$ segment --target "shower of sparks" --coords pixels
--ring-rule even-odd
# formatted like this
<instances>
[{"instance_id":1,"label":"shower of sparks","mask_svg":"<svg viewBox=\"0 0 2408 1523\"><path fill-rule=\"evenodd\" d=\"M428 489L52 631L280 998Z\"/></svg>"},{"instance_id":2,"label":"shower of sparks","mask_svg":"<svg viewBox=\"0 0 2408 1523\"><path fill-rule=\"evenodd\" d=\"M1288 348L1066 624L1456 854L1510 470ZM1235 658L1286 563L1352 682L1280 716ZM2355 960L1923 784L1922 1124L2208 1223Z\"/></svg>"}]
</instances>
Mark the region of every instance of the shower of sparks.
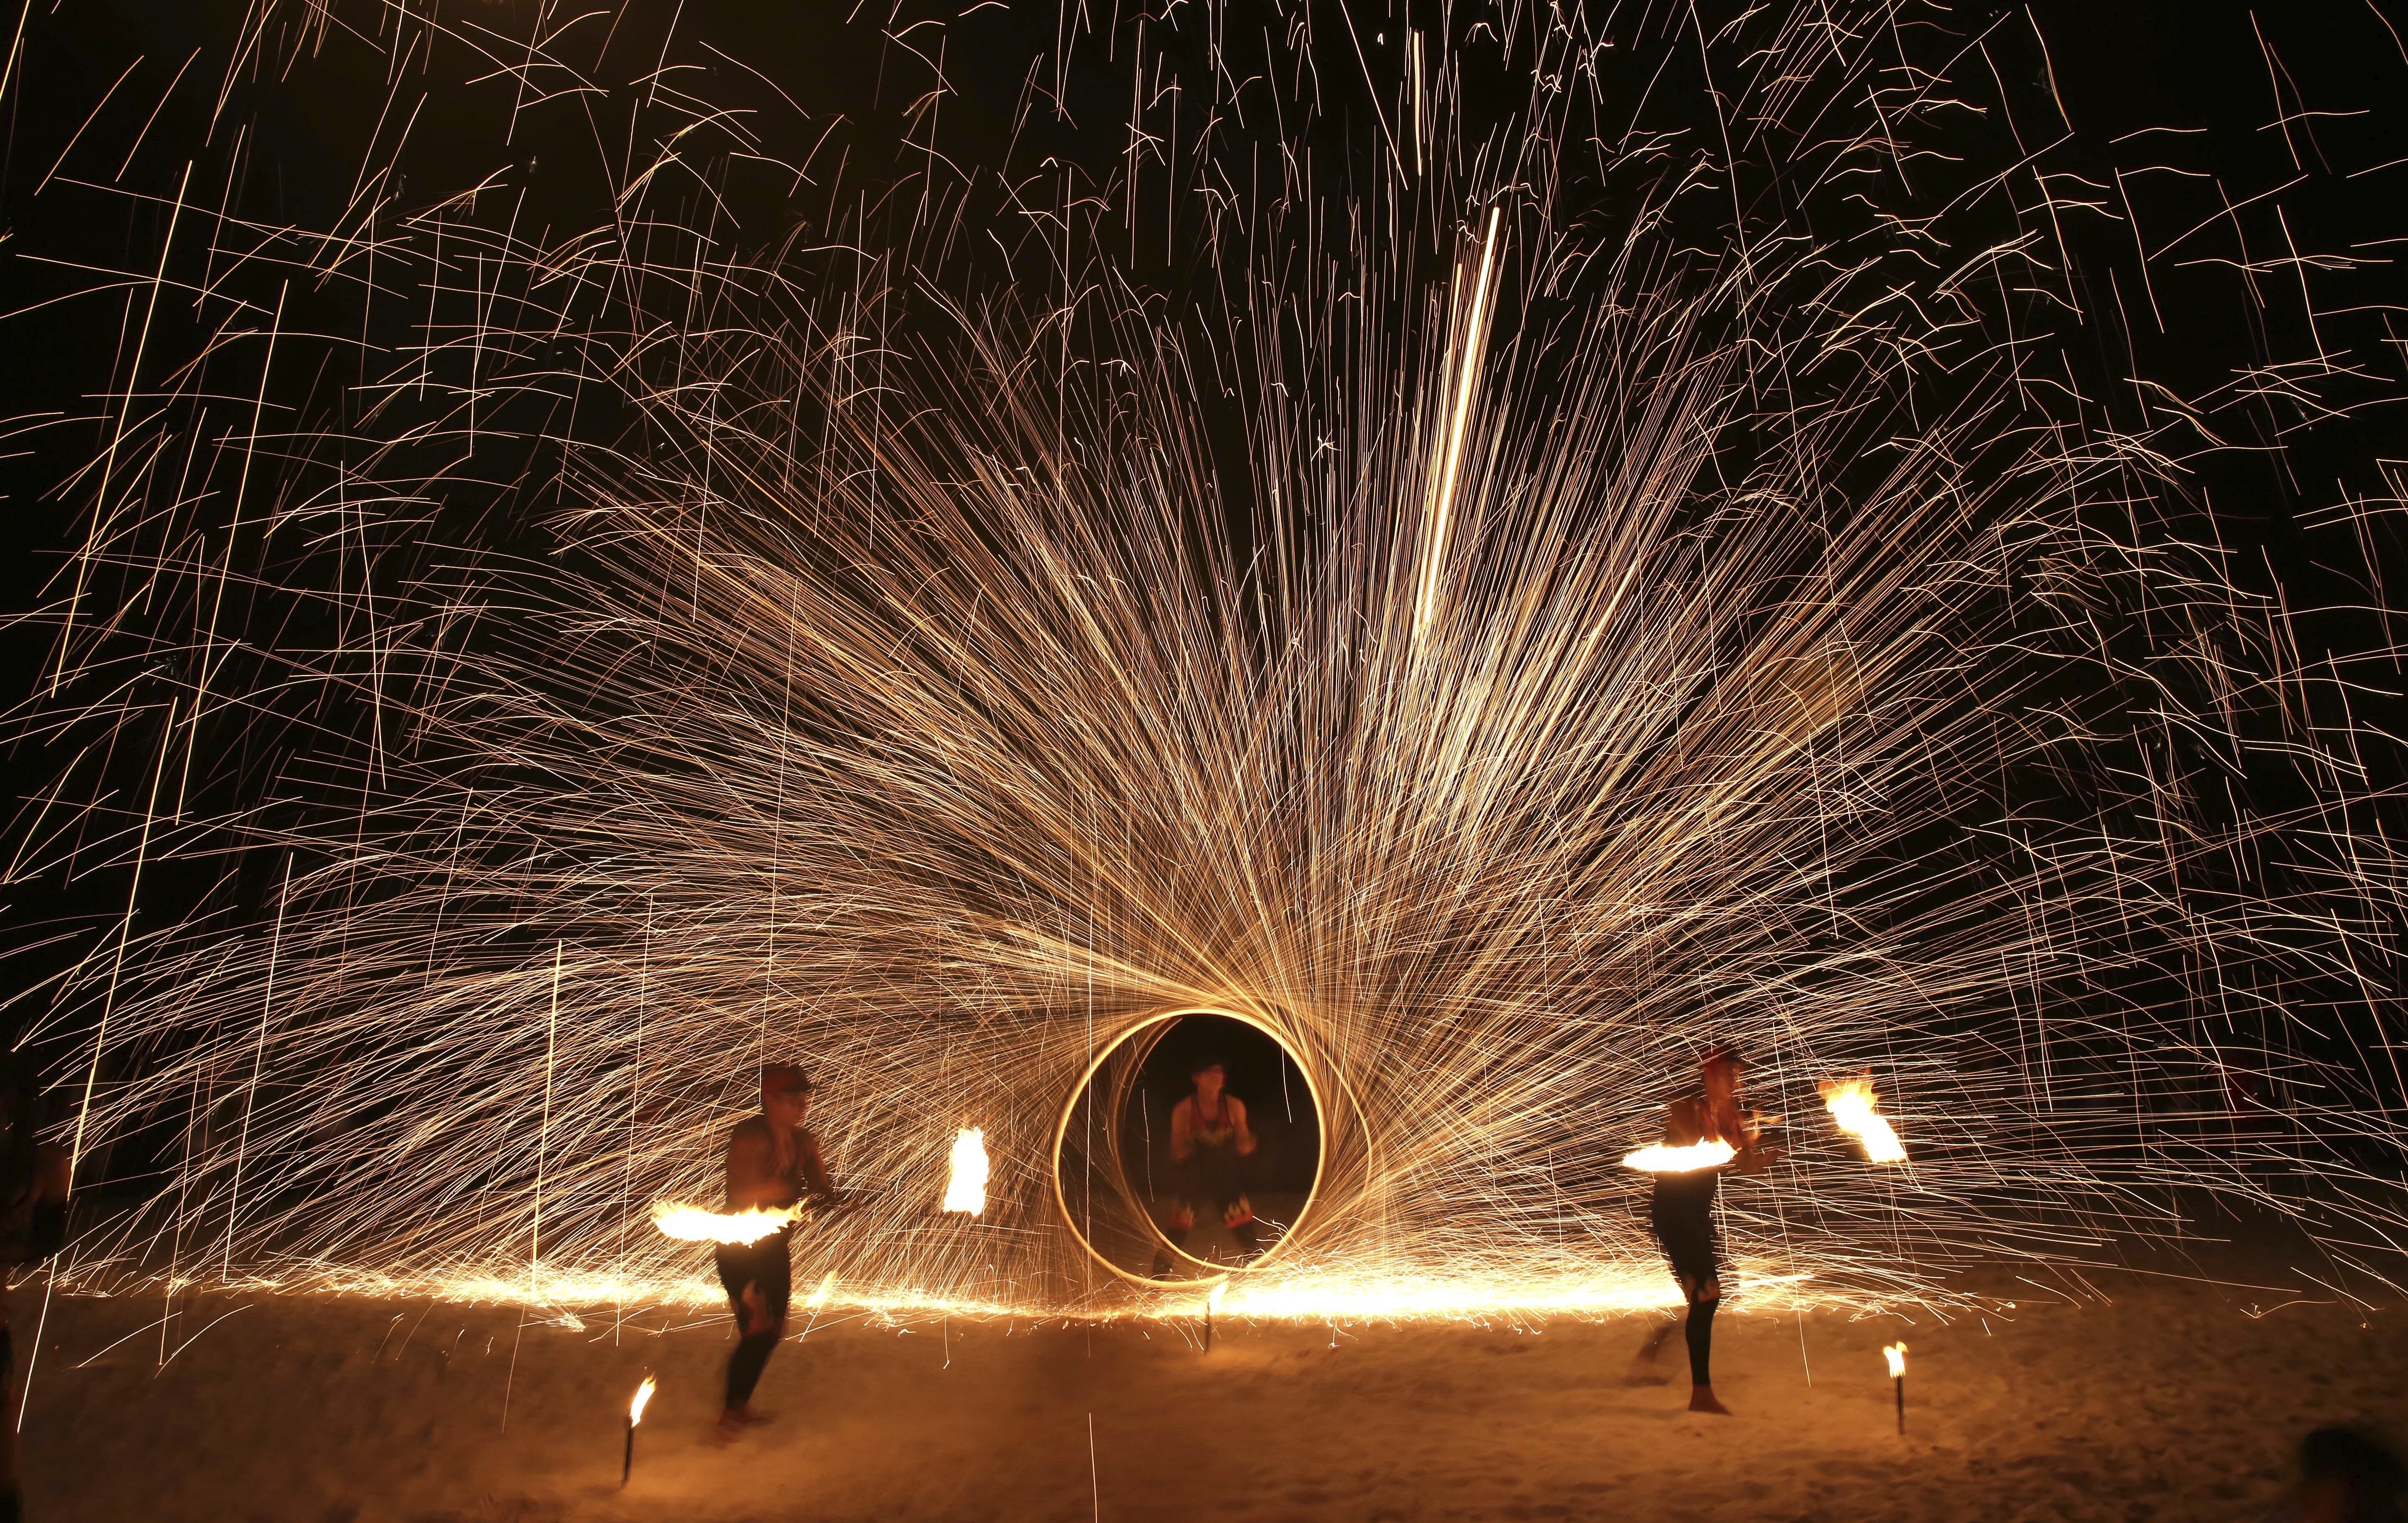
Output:
<instances>
[{"instance_id":1,"label":"shower of sparks","mask_svg":"<svg viewBox=\"0 0 2408 1523\"><path fill-rule=\"evenodd\" d=\"M639 0L574 26L494 7L494 31L412 0L259 0L228 55L105 98L11 208L15 266L64 282L10 323L75 319L114 367L76 408L16 425L79 532L37 611L52 651L7 740L51 769L8 836L10 886L106 888L52 976L16 995L82 1162L127 1205L90 1218L62 1285L210 1266L229 1284L624 1303L713 1299L691 1242L752 1242L794 1216L670 1209L644 1233L645 1201L709 1199L766 1058L810 1064L814 1131L860 1208L797 1230L798 1263L880 1314L1096 1311L1138 1298L1091 1265L1056 1209L1051 1138L1087 1067L1151 1014L1202 1005L1281 1032L1324 1104L1320 1188L1227 1306L1251 1316L1622 1310L1675 1297L1616 1161L1720 1041L1747 1051L1752 1099L1797 1111L1815 1073L1875 1071L1917 1134L1914 1170L1870 1171L1824 1134L1725 1196L1750 1296L1932 1296L1968 1261L2077 1257L2176 1228L2207 1196L2290 1214L2349 1272L2399 1281L2402 1115L2384 1012L2401 982L2401 751L2372 708L2401 682L2380 565L2406 486L2356 428L2398 399L2400 365L2357 252L2307 248L2285 207L2361 166L2358 102L2266 108L2319 135L2296 180L2234 181L2203 134L2102 136L2058 102L2033 23L1876 0L1693 7L1423 7L1356 43L1293 4L1089 7L1002 64L1026 16L989 3L905 24L816 22L810 59L775 58ZM314 109L365 79L341 205L268 192L241 113L315 69ZM2259 476L2333 582L2295 588L2205 509ZM2170 381L2152 356L2170 327L2201 343L2245 326L2220 377ZM1145 1233L1144 1200L1108 1184L1068 1200ZM70 214L114 227L110 271L59 230Z\"/></svg>"},{"instance_id":2,"label":"shower of sparks","mask_svg":"<svg viewBox=\"0 0 2408 1523\"><path fill-rule=\"evenodd\" d=\"M1858 1141L1870 1161L1882 1163L1905 1161L1908 1154L1891 1124L1875 1112L1875 1092L1869 1077L1825 1083L1818 1089L1837 1128Z\"/></svg>"},{"instance_id":3,"label":"shower of sparks","mask_svg":"<svg viewBox=\"0 0 2408 1523\"><path fill-rule=\"evenodd\" d=\"M655 1203L652 1210L655 1226L664 1236L679 1241L738 1244L752 1244L795 1222L800 1215L799 1207L772 1208L756 1207L735 1213L713 1213L703 1209L664 1201Z\"/></svg>"},{"instance_id":4,"label":"shower of sparks","mask_svg":"<svg viewBox=\"0 0 2408 1523\"><path fill-rule=\"evenodd\" d=\"M959 1133L951 1151L948 1183L941 1201L943 1211L979 1216L984 1210L990 1168L982 1129L966 1128Z\"/></svg>"}]
</instances>

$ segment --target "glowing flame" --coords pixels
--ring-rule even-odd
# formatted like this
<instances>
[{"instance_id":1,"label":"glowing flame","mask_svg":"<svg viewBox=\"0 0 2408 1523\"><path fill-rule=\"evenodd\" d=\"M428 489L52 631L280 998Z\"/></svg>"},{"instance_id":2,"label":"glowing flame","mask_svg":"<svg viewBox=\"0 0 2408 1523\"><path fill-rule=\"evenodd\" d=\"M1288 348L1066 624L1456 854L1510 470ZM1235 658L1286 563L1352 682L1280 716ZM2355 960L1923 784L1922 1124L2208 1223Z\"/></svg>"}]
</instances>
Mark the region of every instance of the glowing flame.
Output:
<instances>
[{"instance_id":1,"label":"glowing flame","mask_svg":"<svg viewBox=\"0 0 2408 1523\"><path fill-rule=\"evenodd\" d=\"M1902 1378L1905 1367L1905 1355L1908 1347L1902 1343L1885 1346L1883 1351L1887 1361L1889 1374L1894 1378Z\"/></svg>"},{"instance_id":2,"label":"glowing flame","mask_svg":"<svg viewBox=\"0 0 2408 1523\"><path fill-rule=\"evenodd\" d=\"M631 1428L639 1424L646 1407L656 1389L657 1384L655 1378L648 1374L636 1391L629 1409L629 1424Z\"/></svg>"},{"instance_id":3,"label":"glowing flame","mask_svg":"<svg viewBox=\"0 0 2408 1523\"><path fill-rule=\"evenodd\" d=\"M1217 1312L1228 1289L1227 1282L1225 1281L1213 1287L1207 1297L1208 1311Z\"/></svg>"},{"instance_id":4,"label":"glowing flame","mask_svg":"<svg viewBox=\"0 0 2408 1523\"><path fill-rule=\"evenodd\" d=\"M1626 1155L1622 1161L1626 1167L1647 1172L1678 1173L1716 1167L1729 1162L1737 1156L1734 1146L1727 1142L1710 1141L1684 1146L1655 1144Z\"/></svg>"},{"instance_id":5,"label":"glowing flame","mask_svg":"<svg viewBox=\"0 0 2408 1523\"><path fill-rule=\"evenodd\" d=\"M682 1241L739 1244L753 1243L798 1219L800 1207L753 1208L732 1214L715 1213L663 1200L652 1207L654 1223L666 1236Z\"/></svg>"},{"instance_id":6,"label":"glowing flame","mask_svg":"<svg viewBox=\"0 0 2408 1523\"><path fill-rule=\"evenodd\" d=\"M815 1313L825 1305L837 1282L837 1273L831 1270L824 1276L814 1292L805 1300L807 1307Z\"/></svg>"},{"instance_id":7,"label":"glowing flame","mask_svg":"<svg viewBox=\"0 0 2408 1523\"><path fill-rule=\"evenodd\" d=\"M1874 1112L1875 1094L1869 1077L1825 1083L1818 1087L1838 1128L1858 1139L1873 1162L1899 1162L1907 1159L1905 1148L1889 1123Z\"/></svg>"},{"instance_id":8,"label":"glowing flame","mask_svg":"<svg viewBox=\"0 0 2408 1523\"><path fill-rule=\"evenodd\" d=\"M964 1212L975 1216L982 1212L985 1201L985 1188L989 1174L989 1163L981 1128L965 1128L960 1131L952 1148L950 1178L941 1207L948 1212Z\"/></svg>"}]
</instances>

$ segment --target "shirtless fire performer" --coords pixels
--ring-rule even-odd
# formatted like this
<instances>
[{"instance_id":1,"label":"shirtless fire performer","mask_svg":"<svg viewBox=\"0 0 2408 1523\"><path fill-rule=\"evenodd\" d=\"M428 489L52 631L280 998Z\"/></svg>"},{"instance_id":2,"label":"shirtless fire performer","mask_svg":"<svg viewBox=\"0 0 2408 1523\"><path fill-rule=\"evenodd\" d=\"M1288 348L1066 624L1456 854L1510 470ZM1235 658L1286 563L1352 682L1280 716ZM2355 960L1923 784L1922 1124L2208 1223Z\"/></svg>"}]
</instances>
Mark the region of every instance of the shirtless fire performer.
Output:
<instances>
[{"instance_id":1,"label":"shirtless fire performer","mask_svg":"<svg viewBox=\"0 0 2408 1523\"><path fill-rule=\"evenodd\" d=\"M1642 1372L1651 1365L1675 1326L1684 1330L1693 1383L1690 1411L1730 1415L1712 1388L1710 1364L1713 1321L1721 1299L1719 1235L1713 1213L1721 1169L1758 1174L1783 1151L1760 1143L1760 1128L1766 1119L1741 1108L1736 1096L1744 1064L1733 1048L1719 1045L1700 1061L1701 1090L1671 1101L1667 1110L1664 1143L1679 1148L1719 1140L1736 1150L1727 1165L1655 1174L1651 1222L1687 1302L1685 1318L1660 1327L1640 1353L1633 1371Z\"/></svg>"},{"instance_id":2,"label":"shirtless fire performer","mask_svg":"<svg viewBox=\"0 0 2408 1523\"><path fill-rule=\"evenodd\" d=\"M817 1138L804 1127L813 1085L800 1068L775 1063L762 1069L763 1114L742 1121L731 1132L726 1152L727 1211L796 1206L807 1192L834 1206L843 1203L824 1165ZM768 1417L752 1410L749 1402L767 1362L781 1336L792 1289L788 1226L751 1244L723 1243L716 1249L716 1263L741 1334L727 1364L724 1408L718 1426L723 1443Z\"/></svg>"}]
</instances>

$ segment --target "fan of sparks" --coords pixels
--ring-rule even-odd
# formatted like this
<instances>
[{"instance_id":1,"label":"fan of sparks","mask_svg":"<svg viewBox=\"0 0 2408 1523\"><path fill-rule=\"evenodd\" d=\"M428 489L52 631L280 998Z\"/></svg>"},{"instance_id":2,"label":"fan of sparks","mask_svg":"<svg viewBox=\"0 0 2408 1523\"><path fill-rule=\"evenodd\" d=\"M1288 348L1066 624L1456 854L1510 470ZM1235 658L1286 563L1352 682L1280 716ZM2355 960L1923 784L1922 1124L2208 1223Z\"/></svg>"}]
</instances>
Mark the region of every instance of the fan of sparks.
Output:
<instances>
[{"instance_id":1,"label":"fan of sparks","mask_svg":"<svg viewBox=\"0 0 2408 1523\"><path fill-rule=\"evenodd\" d=\"M167 113L141 191L73 171L42 195L145 205L116 377L96 408L103 452L58 464L79 536L41 610L53 653L14 726L57 773L18 821L16 884L101 872L124 901L26 1001L81 1172L131 1191L79 1238L77 1270L509 1289L538 1299L710 1293L702 1279L723 1142L766 1059L811 1069L814 1128L858 1209L796 1227L804 1273L883 1304L1070 1309L1119 1295L1054 1214L1050 1130L1087 1063L1134 1020L1189 1005L1256 1014L1307 1050L1348 1161L1231 1309L1605 1306L1666 1294L1629 1169L1714 1042L1746 1054L1748 1104L1788 1114L1780 1161L1723 1193L1737 1258L1752 1274L1830 1296L1931 1293L1968 1260L2105 1254L2221 1197L2296 1215L2358 1271L2391 1276L2401 1120L2378 1008L2398 979L2397 754L2361 697L2398 681L2385 614L2363 598L2302 641L2300 599L2220 541L2196 475L2228 449L2338 429L2348 475L2302 513L2329 557L2376 554L2380 467L2346 443L2398 359L2341 316L2354 259L2325 258L2312 306L2247 259L2182 285L2129 229L2151 143L2103 145L2053 104L2030 23L1871 4L1598 15L1417 5L1375 25L1324 7L1136 7L1044 26L992 5L893 31L829 21L820 44L887 60L880 104L835 112L761 58L633 5L583 31L497 7L480 26L409 6L273 3L246 25L289 74L381 66L391 99L339 218L298 226L237 191L199 108ZM2268 352L2189 388L2148 374L2101 269L2124 301L2260 302ZM500 123L548 149L447 175L401 121ZM2196 240L2239 248L2281 214L2279 185ZM1117 119L1072 110L1079 78L1116 79Z\"/></svg>"}]
</instances>

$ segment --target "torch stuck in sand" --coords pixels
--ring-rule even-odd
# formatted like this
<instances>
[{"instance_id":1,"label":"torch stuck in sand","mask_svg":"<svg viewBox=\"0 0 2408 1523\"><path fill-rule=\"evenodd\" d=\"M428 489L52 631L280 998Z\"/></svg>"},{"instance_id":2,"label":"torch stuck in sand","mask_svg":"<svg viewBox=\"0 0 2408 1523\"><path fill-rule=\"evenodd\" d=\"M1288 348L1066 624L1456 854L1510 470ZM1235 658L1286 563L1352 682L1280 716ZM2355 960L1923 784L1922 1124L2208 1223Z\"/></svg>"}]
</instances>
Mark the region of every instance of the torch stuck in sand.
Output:
<instances>
[{"instance_id":1,"label":"torch stuck in sand","mask_svg":"<svg viewBox=\"0 0 2408 1523\"><path fill-rule=\"evenodd\" d=\"M627 1485L632 1468L633 1444L635 1430L639 1424L645 1408L656 1389L656 1379L648 1373L637 1390L630 1404L625 1430L622 1482L623 1488Z\"/></svg>"},{"instance_id":2,"label":"torch stuck in sand","mask_svg":"<svg viewBox=\"0 0 2408 1523\"><path fill-rule=\"evenodd\" d=\"M1904 1432L1904 1415L1903 1377L1907 1346L1902 1343L1885 1346L1884 1351L1889 1371L1894 1382L1899 1433L1902 1436Z\"/></svg>"}]
</instances>

